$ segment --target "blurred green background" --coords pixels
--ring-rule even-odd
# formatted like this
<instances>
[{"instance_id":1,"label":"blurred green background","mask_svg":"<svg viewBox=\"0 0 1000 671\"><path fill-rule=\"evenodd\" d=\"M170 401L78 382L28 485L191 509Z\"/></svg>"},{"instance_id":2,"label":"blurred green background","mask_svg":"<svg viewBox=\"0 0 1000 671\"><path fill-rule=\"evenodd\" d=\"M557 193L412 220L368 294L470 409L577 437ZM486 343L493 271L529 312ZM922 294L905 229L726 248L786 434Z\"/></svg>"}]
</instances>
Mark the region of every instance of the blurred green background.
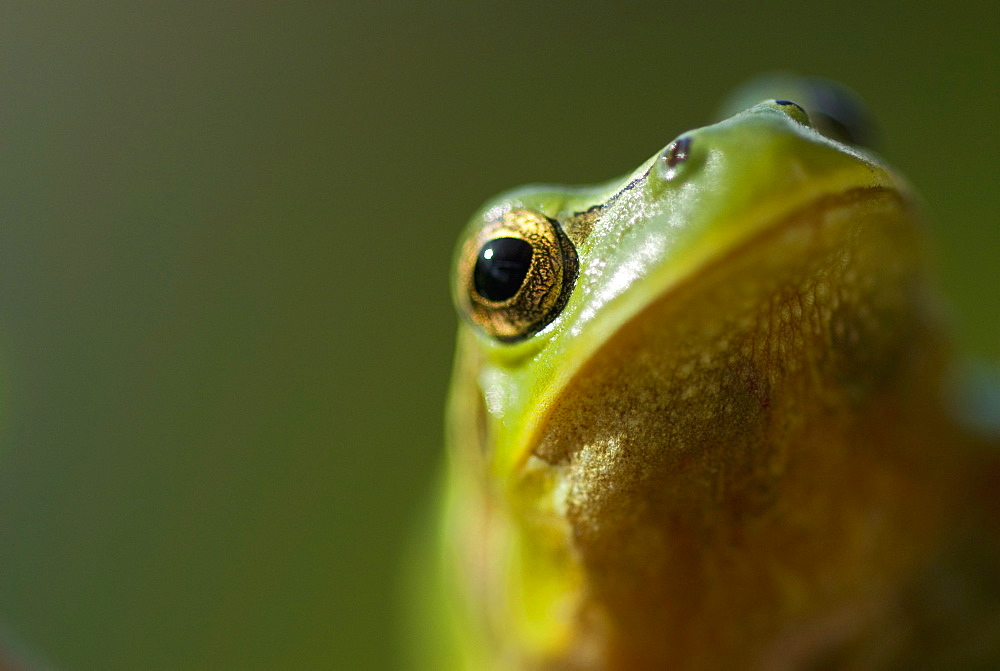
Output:
<instances>
[{"instance_id":1,"label":"blurred green background","mask_svg":"<svg viewBox=\"0 0 1000 671\"><path fill-rule=\"evenodd\" d=\"M454 320L446 285L453 239L475 206L497 191L531 181L590 183L628 172L680 132L708 122L721 99L746 77L776 69L827 76L856 88L881 120L882 152L912 180L927 201L939 241L939 265L965 348L983 358L1000 361L1000 337L996 8L990 3L949 3L941 12L918 11L903 3L825 4L805 13L757 2L736 10L725 3L421 3L59 2L8 0L0 10L0 607L5 625L42 659L62 669L295 668L393 668L397 656L399 556L440 460L441 411L450 363Z\"/></svg>"}]
</instances>

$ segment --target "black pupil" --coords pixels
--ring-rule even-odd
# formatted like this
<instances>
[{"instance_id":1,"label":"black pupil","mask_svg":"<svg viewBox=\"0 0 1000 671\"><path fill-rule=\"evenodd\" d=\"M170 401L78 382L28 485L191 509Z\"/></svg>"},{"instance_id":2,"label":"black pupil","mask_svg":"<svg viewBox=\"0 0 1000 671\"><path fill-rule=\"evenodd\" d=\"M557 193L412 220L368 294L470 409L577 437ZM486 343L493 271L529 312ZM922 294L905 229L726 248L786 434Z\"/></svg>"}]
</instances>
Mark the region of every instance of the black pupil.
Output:
<instances>
[{"instance_id":1,"label":"black pupil","mask_svg":"<svg viewBox=\"0 0 1000 671\"><path fill-rule=\"evenodd\" d=\"M514 296L520 288L529 270L532 256L532 245L521 239L504 237L490 240L480 248L474 271L474 284L476 292L485 299L496 302L504 301Z\"/></svg>"}]
</instances>

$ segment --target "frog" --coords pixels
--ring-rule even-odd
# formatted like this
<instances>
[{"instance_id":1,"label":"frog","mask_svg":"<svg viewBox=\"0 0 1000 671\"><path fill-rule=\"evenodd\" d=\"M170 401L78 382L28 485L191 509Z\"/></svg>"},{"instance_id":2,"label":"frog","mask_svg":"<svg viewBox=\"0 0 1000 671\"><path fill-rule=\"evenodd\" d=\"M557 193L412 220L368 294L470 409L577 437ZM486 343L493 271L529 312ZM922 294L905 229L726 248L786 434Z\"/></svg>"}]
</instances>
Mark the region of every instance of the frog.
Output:
<instances>
[{"instance_id":1,"label":"frog","mask_svg":"<svg viewBox=\"0 0 1000 671\"><path fill-rule=\"evenodd\" d=\"M536 185L510 190L486 202L472 217L457 245L450 286L460 320L447 414L447 456L430 578L431 668L486 669L950 668L1000 661L1000 556L997 539L998 435L959 419L950 400L956 358L947 310L933 277L927 219L910 183L870 148L870 123L856 96L833 82L780 75L743 87L717 122L680 133L630 174L592 187Z\"/></svg>"}]
</instances>

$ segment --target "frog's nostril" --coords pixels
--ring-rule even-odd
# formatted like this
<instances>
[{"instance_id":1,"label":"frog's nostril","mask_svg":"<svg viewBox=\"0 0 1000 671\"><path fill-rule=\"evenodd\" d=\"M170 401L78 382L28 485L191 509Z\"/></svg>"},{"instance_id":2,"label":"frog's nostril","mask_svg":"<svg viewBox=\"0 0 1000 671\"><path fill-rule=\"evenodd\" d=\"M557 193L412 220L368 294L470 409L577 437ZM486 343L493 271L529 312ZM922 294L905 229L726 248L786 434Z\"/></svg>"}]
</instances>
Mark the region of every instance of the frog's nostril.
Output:
<instances>
[{"instance_id":1,"label":"frog's nostril","mask_svg":"<svg viewBox=\"0 0 1000 671\"><path fill-rule=\"evenodd\" d=\"M673 168L687 159L691 145L691 140L690 136L683 136L670 145L664 155L664 161L669 168Z\"/></svg>"},{"instance_id":2,"label":"frog's nostril","mask_svg":"<svg viewBox=\"0 0 1000 671\"><path fill-rule=\"evenodd\" d=\"M784 112L797 121L807 126L812 126L809 115L803 107L794 101L781 99L782 100L775 100L774 104L780 107Z\"/></svg>"},{"instance_id":3,"label":"frog's nostril","mask_svg":"<svg viewBox=\"0 0 1000 671\"><path fill-rule=\"evenodd\" d=\"M673 142L667 147L661 155L659 160L658 171L660 175L664 180L669 181L676 178L680 170L681 164L685 163L691 156L692 139L690 135L684 135Z\"/></svg>"},{"instance_id":4,"label":"frog's nostril","mask_svg":"<svg viewBox=\"0 0 1000 671\"><path fill-rule=\"evenodd\" d=\"M804 113L806 111L801 106L794 102L789 100L775 100L775 103L782 106L788 106L790 105L796 107Z\"/></svg>"}]
</instances>

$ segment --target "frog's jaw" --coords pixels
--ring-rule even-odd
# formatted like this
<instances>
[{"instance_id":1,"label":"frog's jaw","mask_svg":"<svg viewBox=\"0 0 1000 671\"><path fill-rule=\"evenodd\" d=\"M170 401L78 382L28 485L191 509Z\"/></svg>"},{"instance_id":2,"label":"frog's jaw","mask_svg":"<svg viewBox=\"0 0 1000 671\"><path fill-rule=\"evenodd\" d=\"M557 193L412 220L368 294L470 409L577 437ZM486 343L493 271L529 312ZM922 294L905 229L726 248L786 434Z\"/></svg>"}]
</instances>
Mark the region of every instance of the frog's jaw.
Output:
<instances>
[{"instance_id":1,"label":"frog's jaw","mask_svg":"<svg viewBox=\"0 0 1000 671\"><path fill-rule=\"evenodd\" d=\"M489 464L495 431L477 373L484 368L484 357L469 329L459 331L459 343L448 413L449 476L440 536L442 580L450 599L443 605L449 612L451 644L460 659L456 669L526 668L526 660L542 660L570 650L580 632L578 615L583 591L582 570L566 541L569 530L565 518L547 509L536 514L514 514L506 494L507 482L493 479ZM521 497L554 500L549 494L558 487L552 468L529 469L519 488Z\"/></svg>"},{"instance_id":2,"label":"frog's jaw","mask_svg":"<svg viewBox=\"0 0 1000 671\"><path fill-rule=\"evenodd\" d=\"M589 650L615 667L700 664L708 669L746 665L748 653L765 666L784 638L819 632L819 642L803 655L862 645L885 646L876 631L890 625L898 589L918 568L941 531L955 480L940 446L947 444L948 424L939 410L941 340L920 270L920 244L907 203L892 189L860 188L816 200L777 221L662 292L614 332L561 387L537 433L522 476L508 480L514 517L521 519L529 540L535 527L561 517L566 529L561 552L575 559L579 576L579 622L604 622L602 632L587 632ZM538 472L546 472L554 487L537 488ZM574 639L571 633L563 653L576 654Z\"/></svg>"}]
</instances>

